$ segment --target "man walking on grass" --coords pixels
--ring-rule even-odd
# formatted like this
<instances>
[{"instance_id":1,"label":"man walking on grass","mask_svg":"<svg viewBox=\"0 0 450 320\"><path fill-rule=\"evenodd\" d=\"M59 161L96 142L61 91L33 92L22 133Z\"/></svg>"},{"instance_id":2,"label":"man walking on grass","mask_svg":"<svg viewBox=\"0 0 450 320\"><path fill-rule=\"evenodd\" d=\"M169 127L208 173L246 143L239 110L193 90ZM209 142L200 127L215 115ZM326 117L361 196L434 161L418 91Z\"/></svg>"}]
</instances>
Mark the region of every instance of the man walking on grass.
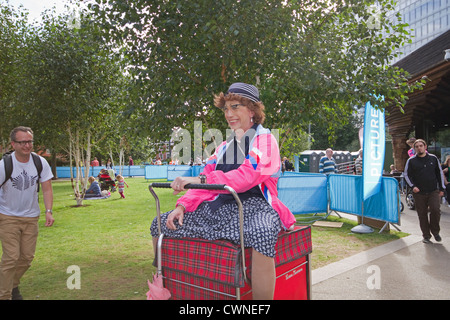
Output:
<instances>
[{"instance_id":1,"label":"man walking on grass","mask_svg":"<svg viewBox=\"0 0 450 320\"><path fill-rule=\"evenodd\" d=\"M46 209L45 218L45 226L53 226L54 220L52 215L53 197L51 180L53 176L49 164L44 158L32 153L33 145L33 131L27 127L17 127L10 132L11 144L14 150L11 154L4 156L0 163L0 238L3 253L0 264L0 300L23 300L18 288L21 278L31 265L35 252L38 230L38 222L40 214L40 208L38 202L39 183L41 183L44 203Z\"/></svg>"},{"instance_id":2,"label":"man walking on grass","mask_svg":"<svg viewBox=\"0 0 450 320\"><path fill-rule=\"evenodd\" d=\"M408 159L405 166L405 179L413 191L413 195L421 229L424 243L431 243L431 235L433 235L436 241L440 242L441 238L439 234L440 230L440 199L444 193L444 179L442 170L439 161L436 156L427 152L427 145L424 140L419 139L414 142L414 147L415 155ZM430 216L428 219L428 209L430 209Z\"/></svg>"}]
</instances>

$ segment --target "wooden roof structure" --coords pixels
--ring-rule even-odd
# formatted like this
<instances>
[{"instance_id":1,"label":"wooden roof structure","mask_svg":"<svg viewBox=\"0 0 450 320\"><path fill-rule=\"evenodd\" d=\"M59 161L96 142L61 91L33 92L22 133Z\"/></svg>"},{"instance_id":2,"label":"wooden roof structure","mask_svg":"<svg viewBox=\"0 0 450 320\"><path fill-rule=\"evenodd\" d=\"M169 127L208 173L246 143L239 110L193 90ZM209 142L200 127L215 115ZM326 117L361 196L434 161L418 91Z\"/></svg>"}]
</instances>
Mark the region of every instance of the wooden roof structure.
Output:
<instances>
[{"instance_id":1,"label":"wooden roof structure","mask_svg":"<svg viewBox=\"0 0 450 320\"><path fill-rule=\"evenodd\" d=\"M450 119L450 60L444 60L445 50L450 48L450 30L449 30L393 65L399 67L409 72L411 75L410 83L425 78L427 81L423 89L409 94L403 113L397 108L388 108L386 119L391 134L401 134L405 133L409 134L412 130L416 129L416 135L423 135L422 126L424 120L431 121L436 128L442 128L449 125Z\"/></svg>"},{"instance_id":2,"label":"wooden roof structure","mask_svg":"<svg viewBox=\"0 0 450 320\"><path fill-rule=\"evenodd\" d=\"M394 164L397 169L403 171L405 163L408 158L407 151L410 147L405 143L411 132L415 130L415 137L427 140L430 129L435 132L440 129L448 128L450 124L450 59L445 60L445 50L450 48L450 30L449 30L393 65L399 67L409 72L411 76L409 81L412 83L423 78L427 80L425 85L422 90L418 90L408 94L408 100L403 109L403 114L398 107L391 106L386 109L386 122L390 133L392 137L393 147Z\"/></svg>"}]
</instances>

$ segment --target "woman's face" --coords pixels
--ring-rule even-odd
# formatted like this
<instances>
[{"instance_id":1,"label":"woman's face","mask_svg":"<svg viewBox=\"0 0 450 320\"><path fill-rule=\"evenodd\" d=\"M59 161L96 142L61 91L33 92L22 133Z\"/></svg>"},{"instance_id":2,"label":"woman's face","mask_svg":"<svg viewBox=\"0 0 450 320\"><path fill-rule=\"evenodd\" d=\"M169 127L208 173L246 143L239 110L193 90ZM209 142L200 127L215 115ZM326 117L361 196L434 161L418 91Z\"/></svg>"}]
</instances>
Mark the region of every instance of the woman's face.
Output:
<instances>
[{"instance_id":1,"label":"woman's face","mask_svg":"<svg viewBox=\"0 0 450 320\"><path fill-rule=\"evenodd\" d=\"M236 100L226 101L224 108L223 107L224 114L230 128L235 131L241 128L244 132L251 128L253 124L252 119L254 115L254 112L250 110L245 106Z\"/></svg>"}]
</instances>

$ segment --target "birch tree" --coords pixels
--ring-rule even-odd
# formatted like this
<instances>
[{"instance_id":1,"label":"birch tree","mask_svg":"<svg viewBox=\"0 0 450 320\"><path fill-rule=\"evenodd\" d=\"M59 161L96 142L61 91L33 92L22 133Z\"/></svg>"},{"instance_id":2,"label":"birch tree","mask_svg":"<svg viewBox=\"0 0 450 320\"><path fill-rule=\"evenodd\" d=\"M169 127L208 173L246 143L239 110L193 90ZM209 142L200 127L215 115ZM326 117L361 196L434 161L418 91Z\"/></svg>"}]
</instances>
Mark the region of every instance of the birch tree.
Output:
<instances>
[{"instance_id":1,"label":"birch tree","mask_svg":"<svg viewBox=\"0 0 450 320\"><path fill-rule=\"evenodd\" d=\"M32 27L22 41L22 48L17 60L19 66L16 78L19 89L11 102L14 106L14 116L21 120L21 124L35 128L36 136L43 145L51 150L53 155L60 151L69 155L71 165L75 168L76 176L71 180L77 205L81 205L87 186L92 146L105 128L116 125L120 115L121 107L119 82L125 77L118 59L101 37L96 26L89 17L80 16L80 23L74 28L69 13L58 15L50 11L42 15L42 24ZM104 117L107 113L109 122Z\"/></svg>"}]
</instances>

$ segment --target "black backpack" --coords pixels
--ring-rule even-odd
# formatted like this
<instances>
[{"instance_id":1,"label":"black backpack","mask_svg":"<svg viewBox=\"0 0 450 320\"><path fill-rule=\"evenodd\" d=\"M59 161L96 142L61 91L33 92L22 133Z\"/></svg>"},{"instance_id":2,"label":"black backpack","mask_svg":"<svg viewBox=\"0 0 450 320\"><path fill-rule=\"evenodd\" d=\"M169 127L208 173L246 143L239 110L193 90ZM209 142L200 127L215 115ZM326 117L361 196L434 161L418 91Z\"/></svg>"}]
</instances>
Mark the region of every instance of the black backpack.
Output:
<instances>
[{"instance_id":1,"label":"black backpack","mask_svg":"<svg viewBox=\"0 0 450 320\"><path fill-rule=\"evenodd\" d=\"M0 185L0 188L10 179L12 174L13 168L13 164L12 157L11 155L13 151L9 151L3 155L2 160L4 161L5 171L5 178L4 182ZM33 152L32 151L31 155L36 168L38 173L38 177L37 184L38 185L37 190L39 193L39 186L40 188L39 182L41 177L41 173L43 169L42 163L39 156Z\"/></svg>"}]
</instances>

